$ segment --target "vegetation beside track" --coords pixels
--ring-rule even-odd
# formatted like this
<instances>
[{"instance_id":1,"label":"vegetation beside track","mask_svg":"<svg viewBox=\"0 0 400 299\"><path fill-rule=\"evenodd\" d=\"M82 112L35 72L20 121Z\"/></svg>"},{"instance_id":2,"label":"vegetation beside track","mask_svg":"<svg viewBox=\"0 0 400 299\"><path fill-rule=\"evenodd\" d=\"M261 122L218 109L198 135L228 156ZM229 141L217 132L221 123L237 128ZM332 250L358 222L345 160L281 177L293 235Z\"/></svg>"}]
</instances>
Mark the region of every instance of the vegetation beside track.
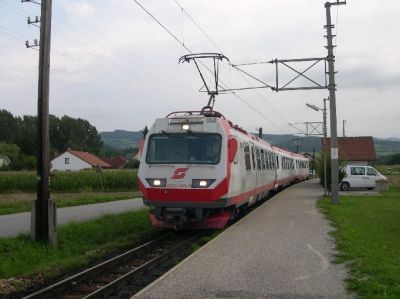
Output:
<instances>
[{"instance_id":1,"label":"vegetation beside track","mask_svg":"<svg viewBox=\"0 0 400 299\"><path fill-rule=\"evenodd\" d=\"M75 206L99 203L134 198L139 196L139 192L106 192L102 193L96 192L82 192L80 193L52 193L51 198L56 201L58 209L59 208ZM36 198L36 193L24 193L21 192L17 193L4 194L0 193L0 215L3 215L16 213L30 211L31 209L32 200Z\"/></svg>"},{"instance_id":2,"label":"vegetation beside track","mask_svg":"<svg viewBox=\"0 0 400 299\"><path fill-rule=\"evenodd\" d=\"M54 172L51 176L51 190L55 192L70 192L93 191L101 192L114 191L137 191L137 170L125 169L123 170L105 170L98 172L91 170L64 172ZM21 192L36 192L36 183L37 185L36 173L32 171L16 171L12 172L0 172L0 193L20 191Z\"/></svg>"},{"instance_id":3,"label":"vegetation beside track","mask_svg":"<svg viewBox=\"0 0 400 299\"><path fill-rule=\"evenodd\" d=\"M16 288L25 288L29 282L40 281L86 265L95 260L114 252L137 244L160 233L150 225L147 209L118 215L110 215L82 223L71 223L58 228L58 247L55 248L47 244L33 242L28 235L23 235L13 238L0 238L0 296L2 290L12 290Z\"/></svg>"},{"instance_id":4,"label":"vegetation beside track","mask_svg":"<svg viewBox=\"0 0 400 299\"><path fill-rule=\"evenodd\" d=\"M336 229L332 234L336 241L338 253L336 259L338 263L348 262L350 273L347 286L349 290L354 291L363 298L400 298L400 192L399 185L389 187L389 191L380 196L341 196L339 205L332 205L329 198L325 198L317 203ZM389 176L389 181L400 183L399 176Z\"/></svg>"}]
</instances>

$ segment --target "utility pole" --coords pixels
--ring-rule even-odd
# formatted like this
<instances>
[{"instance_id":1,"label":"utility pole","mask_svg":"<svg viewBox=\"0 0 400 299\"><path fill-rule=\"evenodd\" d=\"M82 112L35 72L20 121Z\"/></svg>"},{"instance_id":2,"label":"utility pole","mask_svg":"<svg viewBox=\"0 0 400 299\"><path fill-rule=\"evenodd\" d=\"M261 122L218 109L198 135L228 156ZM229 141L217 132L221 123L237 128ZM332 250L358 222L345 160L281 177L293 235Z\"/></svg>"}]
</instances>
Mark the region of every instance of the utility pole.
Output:
<instances>
[{"instance_id":1,"label":"utility pole","mask_svg":"<svg viewBox=\"0 0 400 299\"><path fill-rule=\"evenodd\" d=\"M346 120L343 120L343 137L347 137L345 135L345 126Z\"/></svg>"},{"instance_id":2,"label":"utility pole","mask_svg":"<svg viewBox=\"0 0 400 299\"><path fill-rule=\"evenodd\" d=\"M50 61L51 25L52 0L41 0L40 34L39 49L39 64L38 87L38 123L37 127L38 133L37 173L37 198L34 202L32 210L32 237L36 240L50 242L55 245L56 241L55 229L56 215L55 205L50 198L50 190L49 186L50 174L49 145L49 83ZM38 3L30 0L26 0L22 2L29 2Z\"/></svg>"},{"instance_id":3,"label":"utility pole","mask_svg":"<svg viewBox=\"0 0 400 299\"><path fill-rule=\"evenodd\" d=\"M258 136L261 140L263 138L262 134L263 135L262 131L262 127L259 128Z\"/></svg>"},{"instance_id":4,"label":"utility pole","mask_svg":"<svg viewBox=\"0 0 400 299\"><path fill-rule=\"evenodd\" d=\"M337 129L336 102L336 93L335 72L334 65L335 57L333 51L334 46L333 41L332 28L335 28L331 21L331 14L330 10L331 6L340 5L344 5L347 3L345 1L341 2L338 0L335 2L325 2L327 23L324 27L326 28L327 32L326 39L327 37L327 46L326 46L328 53L327 59L328 61L328 77L329 81L328 86L330 102L330 119L331 141L331 201L334 205L339 203L339 188L338 173L339 169L338 160L338 152Z\"/></svg>"},{"instance_id":5,"label":"utility pole","mask_svg":"<svg viewBox=\"0 0 400 299\"><path fill-rule=\"evenodd\" d=\"M324 136L323 139L323 143L324 163L324 193L326 197L328 194L327 175L327 163L326 148L327 128L327 114L326 101L330 99L328 98L329 99L324 98L323 101L324 101L323 116L323 132Z\"/></svg>"}]
</instances>

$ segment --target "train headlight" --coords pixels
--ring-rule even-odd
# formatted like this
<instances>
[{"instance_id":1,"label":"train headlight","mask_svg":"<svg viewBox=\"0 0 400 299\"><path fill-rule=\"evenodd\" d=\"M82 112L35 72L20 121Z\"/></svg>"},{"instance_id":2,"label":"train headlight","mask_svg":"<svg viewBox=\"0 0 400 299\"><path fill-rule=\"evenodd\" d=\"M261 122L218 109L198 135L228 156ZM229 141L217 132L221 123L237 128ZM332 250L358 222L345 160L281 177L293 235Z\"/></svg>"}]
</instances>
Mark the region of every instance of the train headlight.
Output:
<instances>
[{"instance_id":1,"label":"train headlight","mask_svg":"<svg viewBox=\"0 0 400 299\"><path fill-rule=\"evenodd\" d=\"M166 185L166 179L156 178L146 178L147 181L151 187L165 187Z\"/></svg>"},{"instance_id":2,"label":"train headlight","mask_svg":"<svg viewBox=\"0 0 400 299\"><path fill-rule=\"evenodd\" d=\"M192 182L192 188L206 188L210 186L215 180L216 179L193 179Z\"/></svg>"},{"instance_id":3,"label":"train headlight","mask_svg":"<svg viewBox=\"0 0 400 299\"><path fill-rule=\"evenodd\" d=\"M183 124L182 126L182 130L186 130L185 131L189 130L190 126L189 128L189 124Z\"/></svg>"}]
</instances>

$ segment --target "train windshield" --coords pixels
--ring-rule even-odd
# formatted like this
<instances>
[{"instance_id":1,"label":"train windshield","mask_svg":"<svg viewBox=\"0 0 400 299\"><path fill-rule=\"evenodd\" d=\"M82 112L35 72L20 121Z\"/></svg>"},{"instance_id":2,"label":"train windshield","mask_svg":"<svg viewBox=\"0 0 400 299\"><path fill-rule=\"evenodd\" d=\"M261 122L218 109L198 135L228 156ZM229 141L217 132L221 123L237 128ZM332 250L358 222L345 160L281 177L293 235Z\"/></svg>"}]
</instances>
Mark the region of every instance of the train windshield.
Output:
<instances>
[{"instance_id":1,"label":"train windshield","mask_svg":"<svg viewBox=\"0 0 400 299\"><path fill-rule=\"evenodd\" d=\"M150 137L147 149L146 162L150 164L218 164L220 160L221 148L221 136L217 134L166 134L157 134L150 136Z\"/></svg>"}]
</instances>

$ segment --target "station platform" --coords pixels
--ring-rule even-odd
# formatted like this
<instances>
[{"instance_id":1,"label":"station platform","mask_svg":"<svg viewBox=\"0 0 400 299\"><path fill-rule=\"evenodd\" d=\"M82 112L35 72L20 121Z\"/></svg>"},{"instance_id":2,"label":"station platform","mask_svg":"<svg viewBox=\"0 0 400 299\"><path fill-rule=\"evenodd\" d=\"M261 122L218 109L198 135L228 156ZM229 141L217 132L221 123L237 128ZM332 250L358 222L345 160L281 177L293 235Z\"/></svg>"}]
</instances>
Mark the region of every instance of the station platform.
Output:
<instances>
[{"instance_id":1,"label":"station platform","mask_svg":"<svg viewBox=\"0 0 400 299\"><path fill-rule=\"evenodd\" d=\"M334 244L328 233L332 230L327 221L316 207L316 202L324 192L316 180L310 180L291 186L273 197L215 238L157 280L137 294L132 298L354 298L345 291L344 280L347 274L343 265L333 264Z\"/></svg>"}]
</instances>

